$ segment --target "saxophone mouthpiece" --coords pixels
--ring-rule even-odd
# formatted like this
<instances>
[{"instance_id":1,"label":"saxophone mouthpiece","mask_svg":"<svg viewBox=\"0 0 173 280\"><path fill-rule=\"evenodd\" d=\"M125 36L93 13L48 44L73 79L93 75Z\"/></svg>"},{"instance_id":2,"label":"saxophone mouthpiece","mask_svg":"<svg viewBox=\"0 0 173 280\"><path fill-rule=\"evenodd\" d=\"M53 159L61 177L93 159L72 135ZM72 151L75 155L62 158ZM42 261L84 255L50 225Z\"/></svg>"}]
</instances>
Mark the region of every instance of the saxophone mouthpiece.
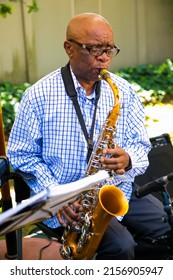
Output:
<instances>
[{"instance_id":1,"label":"saxophone mouthpiece","mask_svg":"<svg viewBox=\"0 0 173 280\"><path fill-rule=\"evenodd\" d=\"M106 80L108 78L110 78L110 75L108 71L106 70L108 69L101 69L100 72L100 78Z\"/></svg>"}]
</instances>

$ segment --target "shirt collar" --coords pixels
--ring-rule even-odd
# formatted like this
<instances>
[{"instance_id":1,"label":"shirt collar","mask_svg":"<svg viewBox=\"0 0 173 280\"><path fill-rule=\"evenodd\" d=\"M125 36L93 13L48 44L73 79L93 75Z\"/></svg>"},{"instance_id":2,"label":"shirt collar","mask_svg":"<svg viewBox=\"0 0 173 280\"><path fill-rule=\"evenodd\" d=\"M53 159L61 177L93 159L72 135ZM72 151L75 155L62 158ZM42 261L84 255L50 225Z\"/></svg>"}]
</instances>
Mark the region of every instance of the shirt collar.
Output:
<instances>
[{"instance_id":1,"label":"shirt collar","mask_svg":"<svg viewBox=\"0 0 173 280\"><path fill-rule=\"evenodd\" d=\"M92 99L96 100L96 93L94 88L94 91L91 95L86 97L86 95L84 95L85 90L84 89L80 84L76 78L76 77L73 72L71 67L70 65L70 69L72 77L74 84L75 89L77 93L83 95L83 97L88 98L86 99L92 100ZM98 103L98 108L99 106L99 101Z\"/></svg>"}]
</instances>

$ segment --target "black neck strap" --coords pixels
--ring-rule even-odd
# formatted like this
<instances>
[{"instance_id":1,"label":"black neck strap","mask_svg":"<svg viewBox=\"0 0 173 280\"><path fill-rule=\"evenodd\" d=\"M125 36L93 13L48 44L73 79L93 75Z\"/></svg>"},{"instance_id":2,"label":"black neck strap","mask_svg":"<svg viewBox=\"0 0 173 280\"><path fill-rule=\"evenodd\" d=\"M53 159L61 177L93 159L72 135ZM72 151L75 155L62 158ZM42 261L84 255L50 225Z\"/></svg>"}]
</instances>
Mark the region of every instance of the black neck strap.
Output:
<instances>
[{"instance_id":1,"label":"black neck strap","mask_svg":"<svg viewBox=\"0 0 173 280\"><path fill-rule=\"evenodd\" d=\"M74 85L70 70L70 67L69 62L66 66L61 68L61 72L63 80L65 87L67 93L71 99L74 105L76 112L77 115L83 132L88 145L88 149L87 160L89 161L93 148L93 138L95 121L97 106L100 95L100 82L101 81L97 82L96 89L96 100L94 113L92 123L90 137L87 132L87 131L83 118L79 104L77 98L77 94Z\"/></svg>"}]
</instances>

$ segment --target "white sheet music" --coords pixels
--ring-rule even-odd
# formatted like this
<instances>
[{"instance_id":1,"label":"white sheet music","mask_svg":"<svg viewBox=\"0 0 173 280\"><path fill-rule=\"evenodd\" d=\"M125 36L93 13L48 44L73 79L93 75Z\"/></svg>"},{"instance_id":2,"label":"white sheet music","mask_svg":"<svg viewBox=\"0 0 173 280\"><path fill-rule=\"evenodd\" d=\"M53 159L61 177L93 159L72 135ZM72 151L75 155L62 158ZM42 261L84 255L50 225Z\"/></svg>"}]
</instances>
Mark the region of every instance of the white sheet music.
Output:
<instances>
[{"instance_id":1,"label":"white sheet music","mask_svg":"<svg viewBox=\"0 0 173 280\"><path fill-rule=\"evenodd\" d=\"M41 192L37 194L25 201L19 204L15 207L8 210L4 212L0 215L0 235L3 235L9 232L33 223L50 218L60 209L66 204L74 200L81 192L89 190L95 188L95 185L109 178L108 172L102 170L97 173L68 184L62 185L58 188L52 187Z\"/></svg>"}]
</instances>

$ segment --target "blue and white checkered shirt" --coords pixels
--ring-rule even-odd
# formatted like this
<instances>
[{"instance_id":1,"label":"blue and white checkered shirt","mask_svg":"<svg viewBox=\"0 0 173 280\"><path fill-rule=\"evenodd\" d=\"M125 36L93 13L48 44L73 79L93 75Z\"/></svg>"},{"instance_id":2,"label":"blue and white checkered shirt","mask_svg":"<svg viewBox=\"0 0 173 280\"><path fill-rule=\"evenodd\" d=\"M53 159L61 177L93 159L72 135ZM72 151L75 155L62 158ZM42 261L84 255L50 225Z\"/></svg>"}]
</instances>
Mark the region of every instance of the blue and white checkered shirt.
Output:
<instances>
[{"instance_id":1,"label":"blue and white checkered shirt","mask_svg":"<svg viewBox=\"0 0 173 280\"><path fill-rule=\"evenodd\" d=\"M40 191L53 185L60 188L60 185L75 181L83 177L87 167L87 143L78 120L74 106L71 100L65 91L60 68L43 78L25 91L22 98L15 121L10 134L7 151L7 155L14 170L19 170L35 175L36 179L28 180L32 195ZM148 159L147 155L150 149L150 142L144 124L145 117L143 107L137 95L133 90L130 84L121 78L111 73L111 80L115 83L121 92L121 105L120 114L117 123L117 129L115 137L116 143L126 151L130 155L132 163L132 169L128 171L123 175L117 175L114 177L113 184L117 185L126 195L128 199L130 199L134 177L145 172L148 165ZM114 98L113 93L108 83L104 79L101 83L101 93L97 108L94 133L93 139L95 143L102 129L102 126L106 119L108 113L112 108ZM88 133L90 133L95 104L95 91L87 98L85 91L78 82L72 72L75 88L77 92L78 100ZM55 217L44 222L50 227L55 228L59 226L58 219Z\"/></svg>"}]
</instances>

